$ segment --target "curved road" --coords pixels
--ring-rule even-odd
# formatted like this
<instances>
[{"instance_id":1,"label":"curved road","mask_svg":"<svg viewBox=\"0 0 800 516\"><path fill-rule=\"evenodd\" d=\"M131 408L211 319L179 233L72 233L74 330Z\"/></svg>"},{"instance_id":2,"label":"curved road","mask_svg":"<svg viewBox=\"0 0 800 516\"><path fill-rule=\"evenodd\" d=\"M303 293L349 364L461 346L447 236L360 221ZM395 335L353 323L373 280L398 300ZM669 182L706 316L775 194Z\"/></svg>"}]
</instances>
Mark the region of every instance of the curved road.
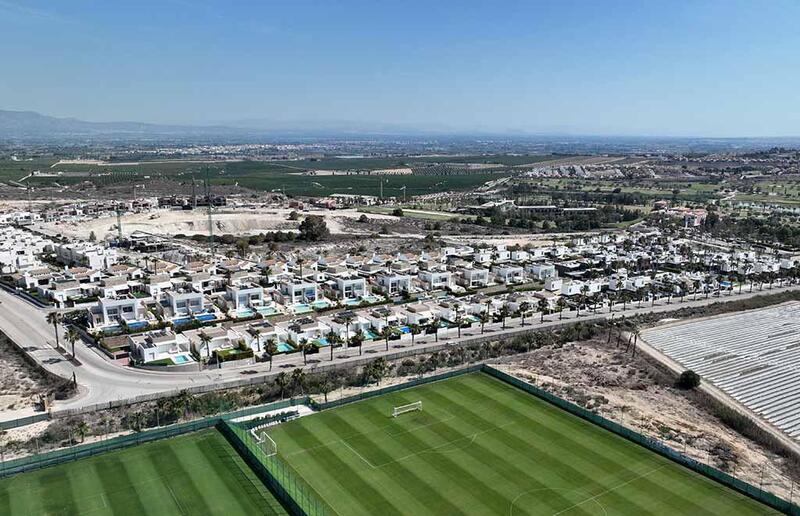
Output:
<instances>
[{"instance_id":1,"label":"curved road","mask_svg":"<svg viewBox=\"0 0 800 516\"><path fill-rule=\"evenodd\" d=\"M217 385L223 388L225 383L245 378L270 376L287 367L303 367L302 354L281 355L274 359L274 371L270 373L268 362L217 370L177 372L149 371L124 366L109 360L99 351L80 342L76 344L76 354L80 365L76 366L55 349L55 339L52 325L46 324L46 313L14 295L0 289L0 331L25 348L29 355L49 371L65 378L71 378L75 373L80 389L79 395L68 400L54 402L53 410L76 409L93 405L196 386ZM670 305L666 299L659 299L652 308L649 302L643 302L638 309L636 303L629 303L626 312L618 303L610 313L607 307L596 314L583 310L579 320L588 321L651 312L667 312L690 306L701 306L720 301L742 299L761 294L768 294L800 289L797 285L750 292L745 288L741 294L724 295L720 298L711 297L706 300L701 296L694 302L689 295L683 303L674 298ZM540 313L526 317L526 325L522 328L520 319L507 319L505 331L500 323L490 323L485 326L487 335L494 339L509 336L533 329L555 326L578 319L574 312L564 312L563 321L555 314L547 316L544 323L540 323ZM398 344L402 344L402 352L410 349L410 336L405 335L402 341L391 341L388 354L383 340L364 344L363 349L371 358L399 352ZM480 327L462 330L462 338L458 339L456 329L440 331L439 345L443 347L454 342L464 342L482 338ZM356 348L341 348L335 352L335 363L344 363L361 359ZM32 409L0 412L0 422L35 414ZM418 335L413 348L429 348L436 345L434 336ZM308 366L309 368L329 362L329 351L322 350ZM62 329L61 344L65 346Z\"/></svg>"}]
</instances>

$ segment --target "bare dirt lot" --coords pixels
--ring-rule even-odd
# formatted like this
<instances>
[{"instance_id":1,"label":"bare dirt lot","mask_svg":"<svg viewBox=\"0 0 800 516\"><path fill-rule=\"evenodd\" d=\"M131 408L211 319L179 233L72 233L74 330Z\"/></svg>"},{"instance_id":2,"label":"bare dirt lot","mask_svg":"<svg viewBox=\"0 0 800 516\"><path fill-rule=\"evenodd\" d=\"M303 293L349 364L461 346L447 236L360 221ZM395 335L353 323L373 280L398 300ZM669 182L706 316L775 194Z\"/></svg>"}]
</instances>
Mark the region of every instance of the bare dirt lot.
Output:
<instances>
[{"instance_id":1,"label":"bare dirt lot","mask_svg":"<svg viewBox=\"0 0 800 516\"><path fill-rule=\"evenodd\" d=\"M525 355L503 359L497 366L518 377L542 387L555 394L647 435L663 441L673 448L757 486L762 485L766 489L786 498L790 496L793 480L799 480L790 462L729 428L717 417L708 411L696 395L674 388L670 377L639 356L633 358L624 352L624 347L616 348L614 340L608 345L602 340L567 344L561 348L545 347Z\"/></svg>"},{"instance_id":2,"label":"bare dirt lot","mask_svg":"<svg viewBox=\"0 0 800 516\"><path fill-rule=\"evenodd\" d=\"M19 351L10 343L5 335L0 334L0 371L0 411L8 411L24 409L35 406L40 401L40 396L51 392L58 386L32 365L25 361Z\"/></svg>"}]
</instances>

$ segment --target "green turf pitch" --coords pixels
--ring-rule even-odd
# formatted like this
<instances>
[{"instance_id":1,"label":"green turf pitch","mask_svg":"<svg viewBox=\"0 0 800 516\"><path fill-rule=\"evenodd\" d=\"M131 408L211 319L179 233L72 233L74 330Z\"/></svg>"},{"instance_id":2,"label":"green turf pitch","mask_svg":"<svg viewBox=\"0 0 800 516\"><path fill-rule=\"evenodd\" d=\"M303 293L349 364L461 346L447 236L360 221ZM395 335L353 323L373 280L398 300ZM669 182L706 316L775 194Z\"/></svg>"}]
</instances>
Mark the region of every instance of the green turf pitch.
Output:
<instances>
[{"instance_id":1,"label":"green turf pitch","mask_svg":"<svg viewBox=\"0 0 800 516\"><path fill-rule=\"evenodd\" d=\"M569 414L485 374L471 374L355 403L280 425L270 432L281 455L312 487L333 512L343 515L452 514L535 515L727 515L772 514L772 510L643 448ZM424 410L391 418L392 407L421 400Z\"/></svg>"},{"instance_id":2,"label":"green turf pitch","mask_svg":"<svg viewBox=\"0 0 800 516\"><path fill-rule=\"evenodd\" d=\"M183 515L222 515L287 514L280 505L229 445L223 436L214 429L150 443L0 480L0 515L88 515L92 516Z\"/></svg>"}]
</instances>

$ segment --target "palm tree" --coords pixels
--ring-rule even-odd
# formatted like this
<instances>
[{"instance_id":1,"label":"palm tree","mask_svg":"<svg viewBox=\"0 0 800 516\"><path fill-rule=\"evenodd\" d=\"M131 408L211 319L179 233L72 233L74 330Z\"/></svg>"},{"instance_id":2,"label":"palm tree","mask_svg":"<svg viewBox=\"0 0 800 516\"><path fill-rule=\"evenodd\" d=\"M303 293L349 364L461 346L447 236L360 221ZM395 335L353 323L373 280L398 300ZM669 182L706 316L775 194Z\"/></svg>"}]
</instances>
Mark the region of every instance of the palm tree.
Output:
<instances>
[{"instance_id":1,"label":"palm tree","mask_svg":"<svg viewBox=\"0 0 800 516\"><path fill-rule=\"evenodd\" d=\"M297 368L292 371L291 377L291 381L294 387L299 387L301 394L304 394L304 389L306 378L306 374L301 368Z\"/></svg>"},{"instance_id":2,"label":"palm tree","mask_svg":"<svg viewBox=\"0 0 800 516\"><path fill-rule=\"evenodd\" d=\"M435 337L435 341L437 342L439 341L439 337L440 319L437 317L433 317L427 326L428 330L433 330Z\"/></svg>"},{"instance_id":3,"label":"palm tree","mask_svg":"<svg viewBox=\"0 0 800 516\"><path fill-rule=\"evenodd\" d=\"M86 422L81 420L76 426L75 429L76 433L80 436L82 444L85 441L85 437L89 431L89 427Z\"/></svg>"},{"instance_id":4,"label":"palm tree","mask_svg":"<svg viewBox=\"0 0 800 516\"><path fill-rule=\"evenodd\" d=\"M537 303L537 307L541 314L540 320L540 324L544 323L544 318L547 313L549 309L549 301L545 298L541 298Z\"/></svg>"},{"instance_id":5,"label":"palm tree","mask_svg":"<svg viewBox=\"0 0 800 516\"><path fill-rule=\"evenodd\" d=\"M334 347L341 342L340 336L335 332L331 329L326 336L327 341L330 348L330 360L333 361L334 359Z\"/></svg>"},{"instance_id":6,"label":"palm tree","mask_svg":"<svg viewBox=\"0 0 800 516\"><path fill-rule=\"evenodd\" d=\"M280 395L281 399L284 399L285 389L288 385L290 380L289 376L284 370L277 375L275 379L275 383L277 384L280 389Z\"/></svg>"},{"instance_id":7,"label":"palm tree","mask_svg":"<svg viewBox=\"0 0 800 516\"><path fill-rule=\"evenodd\" d=\"M304 365L307 365L307 354L310 349L311 345L308 340L309 339L303 338L301 338L298 346L303 355Z\"/></svg>"},{"instance_id":8,"label":"palm tree","mask_svg":"<svg viewBox=\"0 0 800 516\"><path fill-rule=\"evenodd\" d=\"M559 312L559 320L563 320L563 314L564 310L567 306L567 303L566 298L560 295L556 302L557 308Z\"/></svg>"},{"instance_id":9,"label":"palm tree","mask_svg":"<svg viewBox=\"0 0 800 516\"><path fill-rule=\"evenodd\" d=\"M209 335L202 331L199 334L199 338L202 344L206 347L207 353L207 359L210 360L210 344L212 340L212 339Z\"/></svg>"},{"instance_id":10,"label":"palm tree","mask_svg":"<svg viewBox=\"0 0 800 516\"><path fill-rule=\"evenodd\" d=\"M461 337L461 329L463 320L461 311L457 307L455 314L455 322L457 326L457 331L459 340Z\"/></svg>"},{"instance_id":11,"label":"palm tree","mask_svg":"<svg viewBox=\"0 0 800 516\"><path fill-rule=\"evenodd\" d=\"M383 338L384 338L385 342L385 348L387 352L389 349L389 339L392 334L393 333L391 328L387 325L386 324L378 333L378 335Z\"/></svg>"},{"instance_id":12,"label":"palm tree","mask_svg":"<svg viewBox=\"0 0 800 516\"><path fill-rule=\"evenodd\" d=\"M60 349L58 326L63 320L62 314L54 311L49 313L46 318L47 322L53 326L55 334L56 344L56 349Z\"/></svg>"},{"instance_id":13,"label":"palm tree","mask_svg":"<svg viewBox=\"0 0 800 516\"><path fill-rule=\"evenodd\" d=\"M412 323L408 325L411 336L412 344L412 347L414 344L415 336L419 334L422 330L420 325L419 324Z\"/></svg>"},{"instance_id":14,"label":"palm tree","mask_svg":"<svg viewBox=\"0 0 800 516\"><path fill-rule=\"evenodd\" d=\"M585 305L587 299L587 295L589 291L589 286L585 283L581 286L580 291L581 296L580 294L578 309L578 317L580 314L580 305L583 304Z\"/></svg>"},{"instance_id":15,"label":"palm tree","mask_svg":"<svg viewBox=\"0 0 800 516\"><path fill-rule=\"evenodd\" d=\"M694 281L693 279L693 300L696 300L698 291L700 288L701 283L699 280L695 279Z\"/></svg>"},{"instance_id":16,"label":"palm tree","mask_svg":"<svg viewBox=\"0 0 800 516\"><path fill-rule=\"evenodd\" d=\"M251 335L256 340L257 344L258 353L260 354L261 352L261 342L260 335L262 330L258 327L252 327L248 330Z\"/></svg>"},{"instance_id":17,"label":"palm tree","mask_svg":"<svg viewBox=\"0 0 800 516\"><path fill-rule=\"evenodd\" d=\"M525 326L525 318L531 307L529 302L522 302L521 304L520 302L519 310L521 318L521 326Z\"/></svg>"},{"instance_id":18,"label":"palm tree","mask_svg":"<svg viewBox=\"0 0 800 516\"><path fill-rule=\"evenodd\" d=\"M268 354L270 363L270 371L272 370L273 362L273 356L278 353L278 349L276 341L274 338L269 338L266 344L265 351Z\"/></svg>"},{"instance_id":19,"label":"palm tree","mask_svg":"<svg viewBox=\"0 0 800 516\"><path fill-rule=\"evenodd\" d=\"M508 316L510 312L508 307L505 304L500 308L499 313L502 323L502 329L506 329L506 319Z\"/></svg>"},{"instance_id":20,"label":"palm tree","mask_svg":"<svg viewBox=\"0 0 800 516\"><path fill-rule=\"evenodd\" d=\"M362 354L362 347L364 340L364 333L362 329L358 328L355 333L351 340L352 343L359 348L359 356L363 355Z\"/></svg>"},{"instance_id":21,"label":"palm tree","mask_svg":"<svg viewBox=\"0 0 800 516\"><path fill-rule=\"evenodd\" d=\"M349 345L350 342L350 326L355 317L354 313L348 311L341 314L340 313L340 317L345 324L346 341Z\"/></svg>"},{"instance_id":22,"label":"palm tree","mask_svg":"<svg viewBox=\"0 0 800 516\"><path fill-rule=\"evenodd\" d=\"M484 334L484 329L485 325L490 319L488 312L481 312L478 317L481 325L481 334Z\"/></svg>"},{"instance_id":23,"label":"palm tree","mask_svg":"<svg viewBox=\"0 0 800 516\"><path fill-rule=\"evenodd\" d=\"M74 359L76 358L75 351L75 344L80 338L79 333L71 326L66 335L66 340L71 344L72 352L72 358Z\"/></svg>"}]
</instances>

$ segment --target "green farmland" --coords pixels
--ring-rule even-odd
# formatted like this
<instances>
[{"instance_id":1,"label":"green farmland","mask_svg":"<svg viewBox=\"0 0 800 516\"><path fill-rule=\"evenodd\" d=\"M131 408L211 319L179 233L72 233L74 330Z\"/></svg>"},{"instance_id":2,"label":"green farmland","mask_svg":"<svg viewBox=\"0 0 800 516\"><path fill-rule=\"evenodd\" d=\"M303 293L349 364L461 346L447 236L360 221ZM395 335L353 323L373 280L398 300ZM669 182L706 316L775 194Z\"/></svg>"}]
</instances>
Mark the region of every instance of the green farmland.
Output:
<instances>
[{"instance_id":1,"label":"green farmland","mask_svg":"<svg viewBox=\"0 0 800 516\"><path fill-rule=\"evenodd\" d=\"M598 515L632 515L655 514L728 515L775 514L771 509L598 427L584 421L485 374L471 374L347 405L280 425L269 433L278 444L278 453L311 487L332 512L344 515L454 514L529 515L581 514ZM392 407L422 400L423 410L391 418Z\"/></svg>"},{"instance_id":2,"label":"green farmland","mask_svg":"<svg viewBox=\"0 0 800 516\"><path fill-rule=\"evenodd\" d=\"M0 480L0 514L9 516L58 515L127 516L150 515L281 515L287 513L222 436L214 429L154 442Z\"/></svg>"}]
</instances>

